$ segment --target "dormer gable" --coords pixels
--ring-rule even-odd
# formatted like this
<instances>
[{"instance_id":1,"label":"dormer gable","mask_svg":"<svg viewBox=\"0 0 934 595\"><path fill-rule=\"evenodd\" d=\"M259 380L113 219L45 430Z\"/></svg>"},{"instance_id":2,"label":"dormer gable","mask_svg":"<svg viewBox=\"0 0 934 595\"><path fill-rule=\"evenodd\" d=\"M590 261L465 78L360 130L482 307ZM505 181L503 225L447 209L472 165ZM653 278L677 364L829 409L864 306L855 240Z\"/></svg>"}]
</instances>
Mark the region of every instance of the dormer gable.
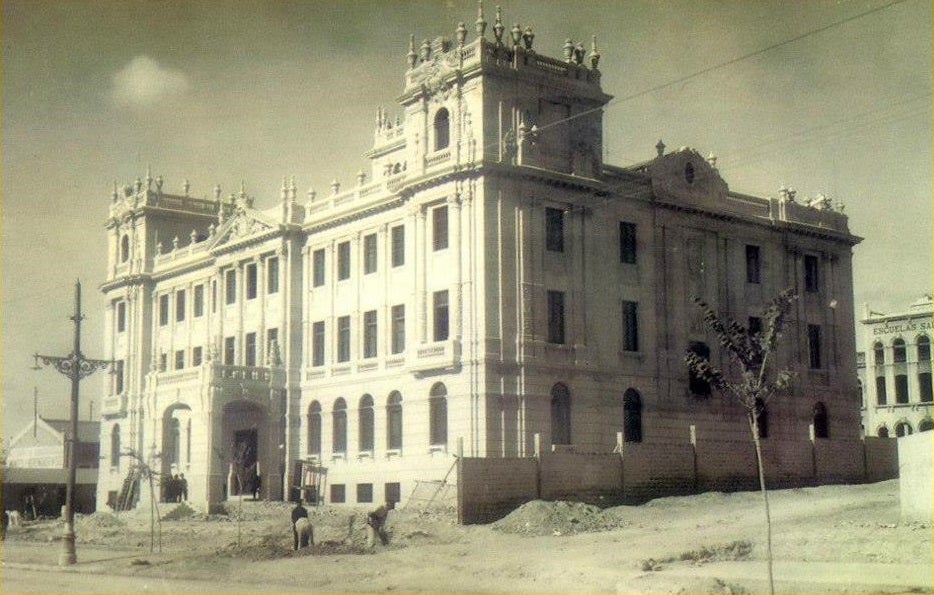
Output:
<instances>
[{"instance_id":1,"label":"dormer gable","mask_svg":"<svg viewBox=\"0 0 934 595\"><path fill-rule=\"evenodd\" d=\"M281 231L282 226L270 216L263 212L253 208L243 201L238 201L231 213L219 226L208 246L208 250L212 252L223 251L230 248L238 247L268 239Z\"/></svg>"},{"instance_id":2,"label":"dormer gable","mask_svg":"<svg viewBox=\"0 0 934 595\"><path fill-rule=\"evenodd\" d=\"M668 154L661 154L652 161L645 164L645 171L650 177L654 193L660 200L674 199L697 204L702 206L710 201L721 201L726 198L729 188L714 165L693 148L683 147Z\"/></svg>"}]
</instances>

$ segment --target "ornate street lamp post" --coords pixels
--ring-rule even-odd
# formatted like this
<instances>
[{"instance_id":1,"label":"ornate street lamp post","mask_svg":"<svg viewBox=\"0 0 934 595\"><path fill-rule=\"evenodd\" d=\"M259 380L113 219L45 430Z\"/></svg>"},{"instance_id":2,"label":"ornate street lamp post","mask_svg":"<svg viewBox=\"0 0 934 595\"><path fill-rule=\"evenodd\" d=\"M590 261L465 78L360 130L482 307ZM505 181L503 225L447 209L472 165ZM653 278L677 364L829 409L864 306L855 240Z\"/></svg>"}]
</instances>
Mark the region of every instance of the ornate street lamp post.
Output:
<instances>
[{"instance_id":1,"label":"ornate street lamp post","mask_svg":"<svg viewBox=\"0 0 934 595\"><path fill-rule=\"evenodd\" d=\"M78 422L79 382L97 370L112 366L113 360L96 360L84 358L80 348L81 308L81 288L80 281L75 282L75 312L71 319L75 324L73 353L63 357L34 354L37 369L40 361L47 366L51 366L71 380L70 436L66 436L66 451L68 470L66 489L65 520L61 553L59 559L59 566L76 564L74 521L74 497L77 465L76 456L76 447Z\"/></svg>"}]
</instances>

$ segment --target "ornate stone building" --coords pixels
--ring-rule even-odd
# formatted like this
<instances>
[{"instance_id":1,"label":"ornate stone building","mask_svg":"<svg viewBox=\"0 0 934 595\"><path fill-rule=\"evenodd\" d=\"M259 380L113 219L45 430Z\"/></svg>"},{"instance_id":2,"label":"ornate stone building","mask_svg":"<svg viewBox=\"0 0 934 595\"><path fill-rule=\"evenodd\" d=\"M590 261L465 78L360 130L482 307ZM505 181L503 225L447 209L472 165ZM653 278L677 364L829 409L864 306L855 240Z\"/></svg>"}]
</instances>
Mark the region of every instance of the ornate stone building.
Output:
<instances>
[{"instance_id":1,"label":"ornate stone building","mask_svg":"<svg viewBox=\"0 0 934 595\"><path fill-rule=\"evenodd\" d=\"M904 311L888 314L874 312L865 306L858 333L860 350L857 356L857 363L861 397L863 430L866 436L905 436L917 431L928 431L934 429L934 394L932 390L931 357L932 319L934 312L931 295L925 295Z\"/></svg>"},{"instance_id":2,"label":"ornate stone building","mask_svg":"<svg viewBox=\"0 0 934 595\"><path fill-rule=\"evenodd\" d=\"M361 171L353 187L299 197L294 183L284 183L277 206L259 211L243 190L227 198L171 194L152 176L113 193L108 222L107 346L123 367L107 388L101 434L103 454L99 501L122 488L129 461L118 452L131 447L169 474L185 473L192 501L214 504L235 488L230 469L260 469L264 497L281 498L301 482L300 461L327 469L320 493L325 501L361 504L410 496L416 481L445 478L456 456L531 457L537 439L543 447L609 453L621 440L664 444L687 440L689 425L705 437L746 431L740 408L689 376L682 357L687 348L721 357L704 331L693 295L751 326L772 297L792 285L801 295L780 359L800 372L794 395L769 407L769 437L806 440L812 424L819 439L846 440L859 437L852 307L851 249L860 240L848 232L846 217L823 199L804 202L785 189L775 198L732 193L711 159L688 147L668 152L659 140L654 158L627 168L602 163L603 109L612 98L602 90L599 51L568 40L559 59L537 52L532 28L507 30L498 13L490 29L481 13L472 36L461 23L452 38L410 43L398 109L378 111L369 175Z\"/></svg>"}]
</instances>

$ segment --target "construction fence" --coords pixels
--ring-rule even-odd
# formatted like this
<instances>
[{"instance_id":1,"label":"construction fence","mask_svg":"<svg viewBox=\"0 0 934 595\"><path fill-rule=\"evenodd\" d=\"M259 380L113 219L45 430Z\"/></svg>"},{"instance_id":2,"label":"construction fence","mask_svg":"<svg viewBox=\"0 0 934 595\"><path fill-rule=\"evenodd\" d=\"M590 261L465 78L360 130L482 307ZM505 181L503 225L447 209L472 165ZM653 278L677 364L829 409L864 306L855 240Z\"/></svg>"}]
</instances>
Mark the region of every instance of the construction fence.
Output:
<instances>
[{"instance_id":1,"label":"construction fence","mask_svg":"<svg viewBox=\"0 0 934 595\"><path fill-rule=\"evenodd\" d=\"M584 453L558 448L524 458L457 458L457 501L458 521L463 524L485 523L501 518L520 505L531 500L574 500L604 506L641 503L657 497L716 491L734 491L759 489L754 446L750 441L696 440L691 443L627 443L611 453ZM762 450L767 486L771 489L827 484L874 482L898 477L898 451L896 438L866 438L861 440L763 441Z\"/></svg>"}]
</instances>

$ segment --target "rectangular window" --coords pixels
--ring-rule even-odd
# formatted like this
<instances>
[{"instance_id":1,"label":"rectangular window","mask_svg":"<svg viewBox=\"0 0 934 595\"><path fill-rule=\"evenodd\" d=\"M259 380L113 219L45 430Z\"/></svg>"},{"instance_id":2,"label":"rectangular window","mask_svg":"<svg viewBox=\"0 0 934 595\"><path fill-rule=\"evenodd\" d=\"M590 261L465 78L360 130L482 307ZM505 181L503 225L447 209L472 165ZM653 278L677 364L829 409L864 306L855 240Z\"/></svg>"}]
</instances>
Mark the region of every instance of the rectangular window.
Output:
<instances>
[{"instance_id":1,"label":"rectangular window","mask_svg":"<svg viewBox=\"0 0 934 595\"><path fill-rule=\"evenodd\" d=\"M623 350L629 352L639 352L638 317L638 303L631 301L623 301L623 309L622 313L623 319Z\"/></svg>"},{"instance_id":2,"label":"rectangular window","mask_svg":"<svg viewBox=\"0 0 934 595\"><path fill-rule=\"evenodd\" d=\"M637 254L636 231L636 224L628 222L619 222L619 242L620 262L627 264L635 264Z\"/></svg>"},{"instance_id":3,"label":"rectangular window","mask_svg":"<svg viewBox=\"0 0 934 595\"><path fill-rule=\"evenodd\" d=\"M805 290L808 292L819 292L819 265L817 256L811 255L804 255L805 279Z\"/></svg>"},{"instance_id":4,"label":"rectangular window","mask_svg":"<svg viewBox=\"0 0 934 595\"><path fill-rule=\"evenodd\" d=\"M204 284L199 284L194 287L193 302L193 317L201 317L204 313Z\"/></svg>"},{"instance_id":5,"label":"rectangular window","mask_svg":"<svg viewBox=\"0 0 934 595\"><path fill-rule=\"evenodd\" d=\"M758 284L760 283L761 270L760 253L760 247L755 245L746 245L746 271L747 283Z\"/></svg>"},{"instance_id":6,"label":"rectangular window","mask_svg":"<svg viewBox=\"0 0 934 595\"><path fill-rule=\"evenodd\" d=\"M364 313L364 358L372 358L377 356L377 312L373 310Z\"/></svg>"},{"instance_id":7,"label":"rectangular window","mask_svg":"<svg viewBox=\"0 0 934 595\"><path fill-rule=\"evenodd\" d=\"M895 386L895 398L897 404L905 404L909 402L908 387L908 377L904 374L898 374L894 376Z\"/></svg>"},{"instance_id":8,"label":"rectangular window","mask_svg":"<svg viewBox=\"0 0 934 595\"><path fill-rule=\"evenodd\" d=\"M176 293L176 299L175 310L176 322L181 322L185 320L186 308L186 294L185 290L178 290Z\"/></svg>"},{"instance_id":9,"label":"rectangular window","mask_svg":"<svg viewBox=\"0 0 934 595\"><path fill-rule=\"evenodd\" d=\"M338 280L345 280L350 277L351 265L350 241L340 243L337 247L338 253Z\"/></svg>"},{"instance_id":10,"label":"rectangular window","mask_svg":"<svg viewBox=\"0 0 934 595\"><path fill-rule=\"evenodd\" d=\"M117 311L117 332L124 332L126 329L126 303L122 301L117 303L116 313Z\"/></svg>"},{"instance_id":11,"label":"rectangular window","mask_svg":"<svg viewBox=\"0 0 934 595\"><path fill-rule=\"evenodd\" d=\"M344 503L346 498L345 493L345 484L331 484L330 489L330 497L331 503Z\"/></svg>"},{"instance_id":12,"label":"rectangular window","mask_svg":"<svg viewBox=\"0 0 934 595\"><path fill-rule=\"evenodd\" d=\"M272 329L267 329L266 340L265 344L266 348L266 352L264 353L270 354L273 349L273 344L275 344L280 353L281 358L281 350L278 344L278 328L270 328Z\"/></svg>"},{"instance_id":13,"label":"rectangular window","mask_svg":"<svg viewBox=\"0 0 934 595\"><path fill-rule=\"evenodd\" d=\"M313 287L319 287L325 284L325 249L318 249L313 252Z\"/></svg>"},{"instance_id":14,"label":"rectangular window","mask_svg":"<svg viewBox=\"0 0 934 595\"><path fill-rule=\"evenodd\" d=\"M819 369L822 367L821 354L821 327L818 325L812 325L808 324L808 331L809 357L809 365L811 369Z\"/></svg>"},{"instance_id":15,"label":"rectangular window","mask_svg":"<svg viewBox=\"0 0 934 595\"><path fill-rule=\"evenodd\" d=\"M554 252L564 252L564 214L563 210L549 207L545 209L546 219L546 250Z\"/></svg>"},{"instance_id":16,"label":"rectangular window","mask_svg":"<svg viewBox=\"0 0 934 595\"><path fill-rule=\"evenodd\" d=\"M920 402L927 403L934 401L934 390L932 390L932 376L931 372L922 372L918 374Z\"/></svg>"},{"instance_id":17,"label":"rectangular window","mask_svg":"<svg viewBox=\"0 0 934 595\"><path fill-rule=\"evenodd\" d=\"M384 498L385 502L397 503L401 501L401 484L397 482L389 482L384 485Z\"/></svg>"},{"instance_id":18,"label":"rectangular window","mask_svg":"<svg viewBox=\"0 0 934 595\"><path fill-rule=\"evenodd\" d=\"M203 349L200 345L192 348L192 366L196 367L201 365L203 361Z\"/></svg>"},{"instance_id":19,"label":"rectangular window","mask_svg":"<svg viewBox=\"0 0 934 595\"><path fill-rule=\"evenodd\" d=\"M167 326L169 319L169 294L164 294L159 297L159 322L160 326Z\"/></svg>"},{"instance_id":20,"label":"rectangular window","mask_svg":"<svg viewBox=\"0 0 934 595\"><path fill-rule=\"evenodd\" d=\"M886 405L887 403L886 378L883 376L876 376L876 383L877 405Z\"/></svg>"},{"instance_id":21,"label":"rectangular window","mask_svg":"<svg viewBox=\"0 0 934 595\"><path fill-rule=\"evenodd\" d=\"M224 357L223 361L224 365L235 365L235 337L226 337L224 340Z\"/></svg>"},{"instance_id":22,"label":"rectangular window","mask_svg":"<svg viewBox=\"0 0 934 595\"><path fill-rule=\"evenodd\" d=\"M185 350L177 350L175 353L175 358L174 369L179 370L185 367Z\"/></svg>"},{"instance_id":23,"label":"rectangular window","mask_svg":"<svg viewBox=\"0 0 934 595\"><path fill-rule=\"evenodd\" d=\"M762 332L762 321L760 317L749 317L748 322L748 330L750 334L757 334Z\"/></svg>"},{"instance_id":24,"label":"rectangular window","mask_svg":"<svg viewBox=\"0 0 934 595\"><path fill-rule=\"evenodd\" d=\"M232 269L225 272L225 304L234 304L236 301L236 270Z\"/></svg>"},{"instance_id":25,"label":"rectangular window","mask_svg":"<svg viewBox=\"0 0 934 595\"><path fill-rule=\"evenodd\" d=\"M377 269L377 236L375 233L364 236L364 274L368 274L375 273Z\"/></svg>"},{"instance_id":26,"label":"rectangular window","mask_svg":"<svg viewBox=\"0 0 934 595\"><path fill-rule=\"evenodd\" d=\"M245 365L251 367L256 366L256 332L251 332L245 334Z\"/></svg>"},{"instance_id":27,"label":"rectangular window","mask_svg":"<svg viewBox=\"0 0 934 595\"><path fill-rule=\"evenodd\" d=\"M447 206L441 206L432 210L433 248L436 252L448 248L448 210Z\"/></svg>"},{"instance_id":28,"label":"rectangular window","mask_svg":"<svg viewBox=\"0 0 934 595\"><path fill-rule=\"evenodd\" d=\"M114 371L114 394L121 394L124 390L124 360L119 360L115 362Z\"/></svg>"},{"instance_id":29,"label":"rectangular window","mask_svg":"<svg viewBox=\"0 0 934 595\"><path fill-rule=\"evenodd\" d=\"M346 362L350 360L350 328L351 330L350 316L343 316L338 318L337 322L338 328L338 353L337 362Z\"/></svg>"},{"instance_id":30,"label":"rectangular window","mask_svg":"<svg viewBox=\"0 0 934 595\"><path fill-rule=\"evenodd\" d=\"M272 257L267 260L266 270L267 274L267 294L273 294L278 292L279 288L279 259L276 257Z\"/></svg>"},{"instance_id":31,"label":"rectangular window","mask_svg":"<svg viewBox=\"0 0 934 595\"><path fill-rule=\"evenodd\" d=\"M434 326L433 331L433 341L439 341L447 340L449 336L449 319L448 290L434 292L433 297Z\"/></svg>"},{"instance_id":32,"label":"rectangular window","mask_svg":"<svg viewBox=\"0 0 934 595\"><path fill-rule=\"evenodd\" d=\"M325 361L325 325L324 321L315 321L312 326L312 366L323 366Z\"/></svg>"},{"instance_id":33,"label":"rectangular window","mask_svg":"<svg viewBox=\"0 0 934 595\"><path fill-rule=\"evenodd\" d=\"M565 344L565 323L564 300L564 292L558 291L547 291L548 338L547 339L549 343L560 344Z\"/></svg>"},{"instance_id":34,"label":"rectangular window","mask_svg":"<svg viewBox=\"0 0 934 595\"><path fill-rule=\"evenodd\" d=\"M246 299L256 299L258 292L258 269L256 263L251 263L246 266Z\"/></svg>"},{"instance_id":35,"label":"rectangular window","mask_svg":"<svg viewBox=\"0 0 934 595\"><path fill-rule=\"evenodd\" d=\"M405 349L405 304L392 306L391 312L392 322L392 339L391 350L393 354L403 353Z\"/></svg>"},{"instance_id":36,"label":"rectangular window","mask_svg":"<svg viewBox=\"0 0 934 595\"><path fill-rule=\"evenodd\" d=\"M373 503L373 483L365 483L356 485L357 491L356 499L357 503Z\"/></svg>"},{"instance_id":37,"label":"rectangular window","mask_svg":"<svg viewBox=\"0 0 934 595\"><path fill-rule=\"evenodd\" d=\"M167 353L161 353L159 359L159 372L163 372L167 371Z\"/></svg>"},{"instance_id":38,"label":"rectangular window","mask_svg":"<svg viewBox=\"0 0 934 595\"><path fill-rule=\"evenodd\" d=\"M405 229L403 225L392 227L391 235L392 249L392 266L396 267L404 265L405 261Z\"/></svg>"}]
</instances>

